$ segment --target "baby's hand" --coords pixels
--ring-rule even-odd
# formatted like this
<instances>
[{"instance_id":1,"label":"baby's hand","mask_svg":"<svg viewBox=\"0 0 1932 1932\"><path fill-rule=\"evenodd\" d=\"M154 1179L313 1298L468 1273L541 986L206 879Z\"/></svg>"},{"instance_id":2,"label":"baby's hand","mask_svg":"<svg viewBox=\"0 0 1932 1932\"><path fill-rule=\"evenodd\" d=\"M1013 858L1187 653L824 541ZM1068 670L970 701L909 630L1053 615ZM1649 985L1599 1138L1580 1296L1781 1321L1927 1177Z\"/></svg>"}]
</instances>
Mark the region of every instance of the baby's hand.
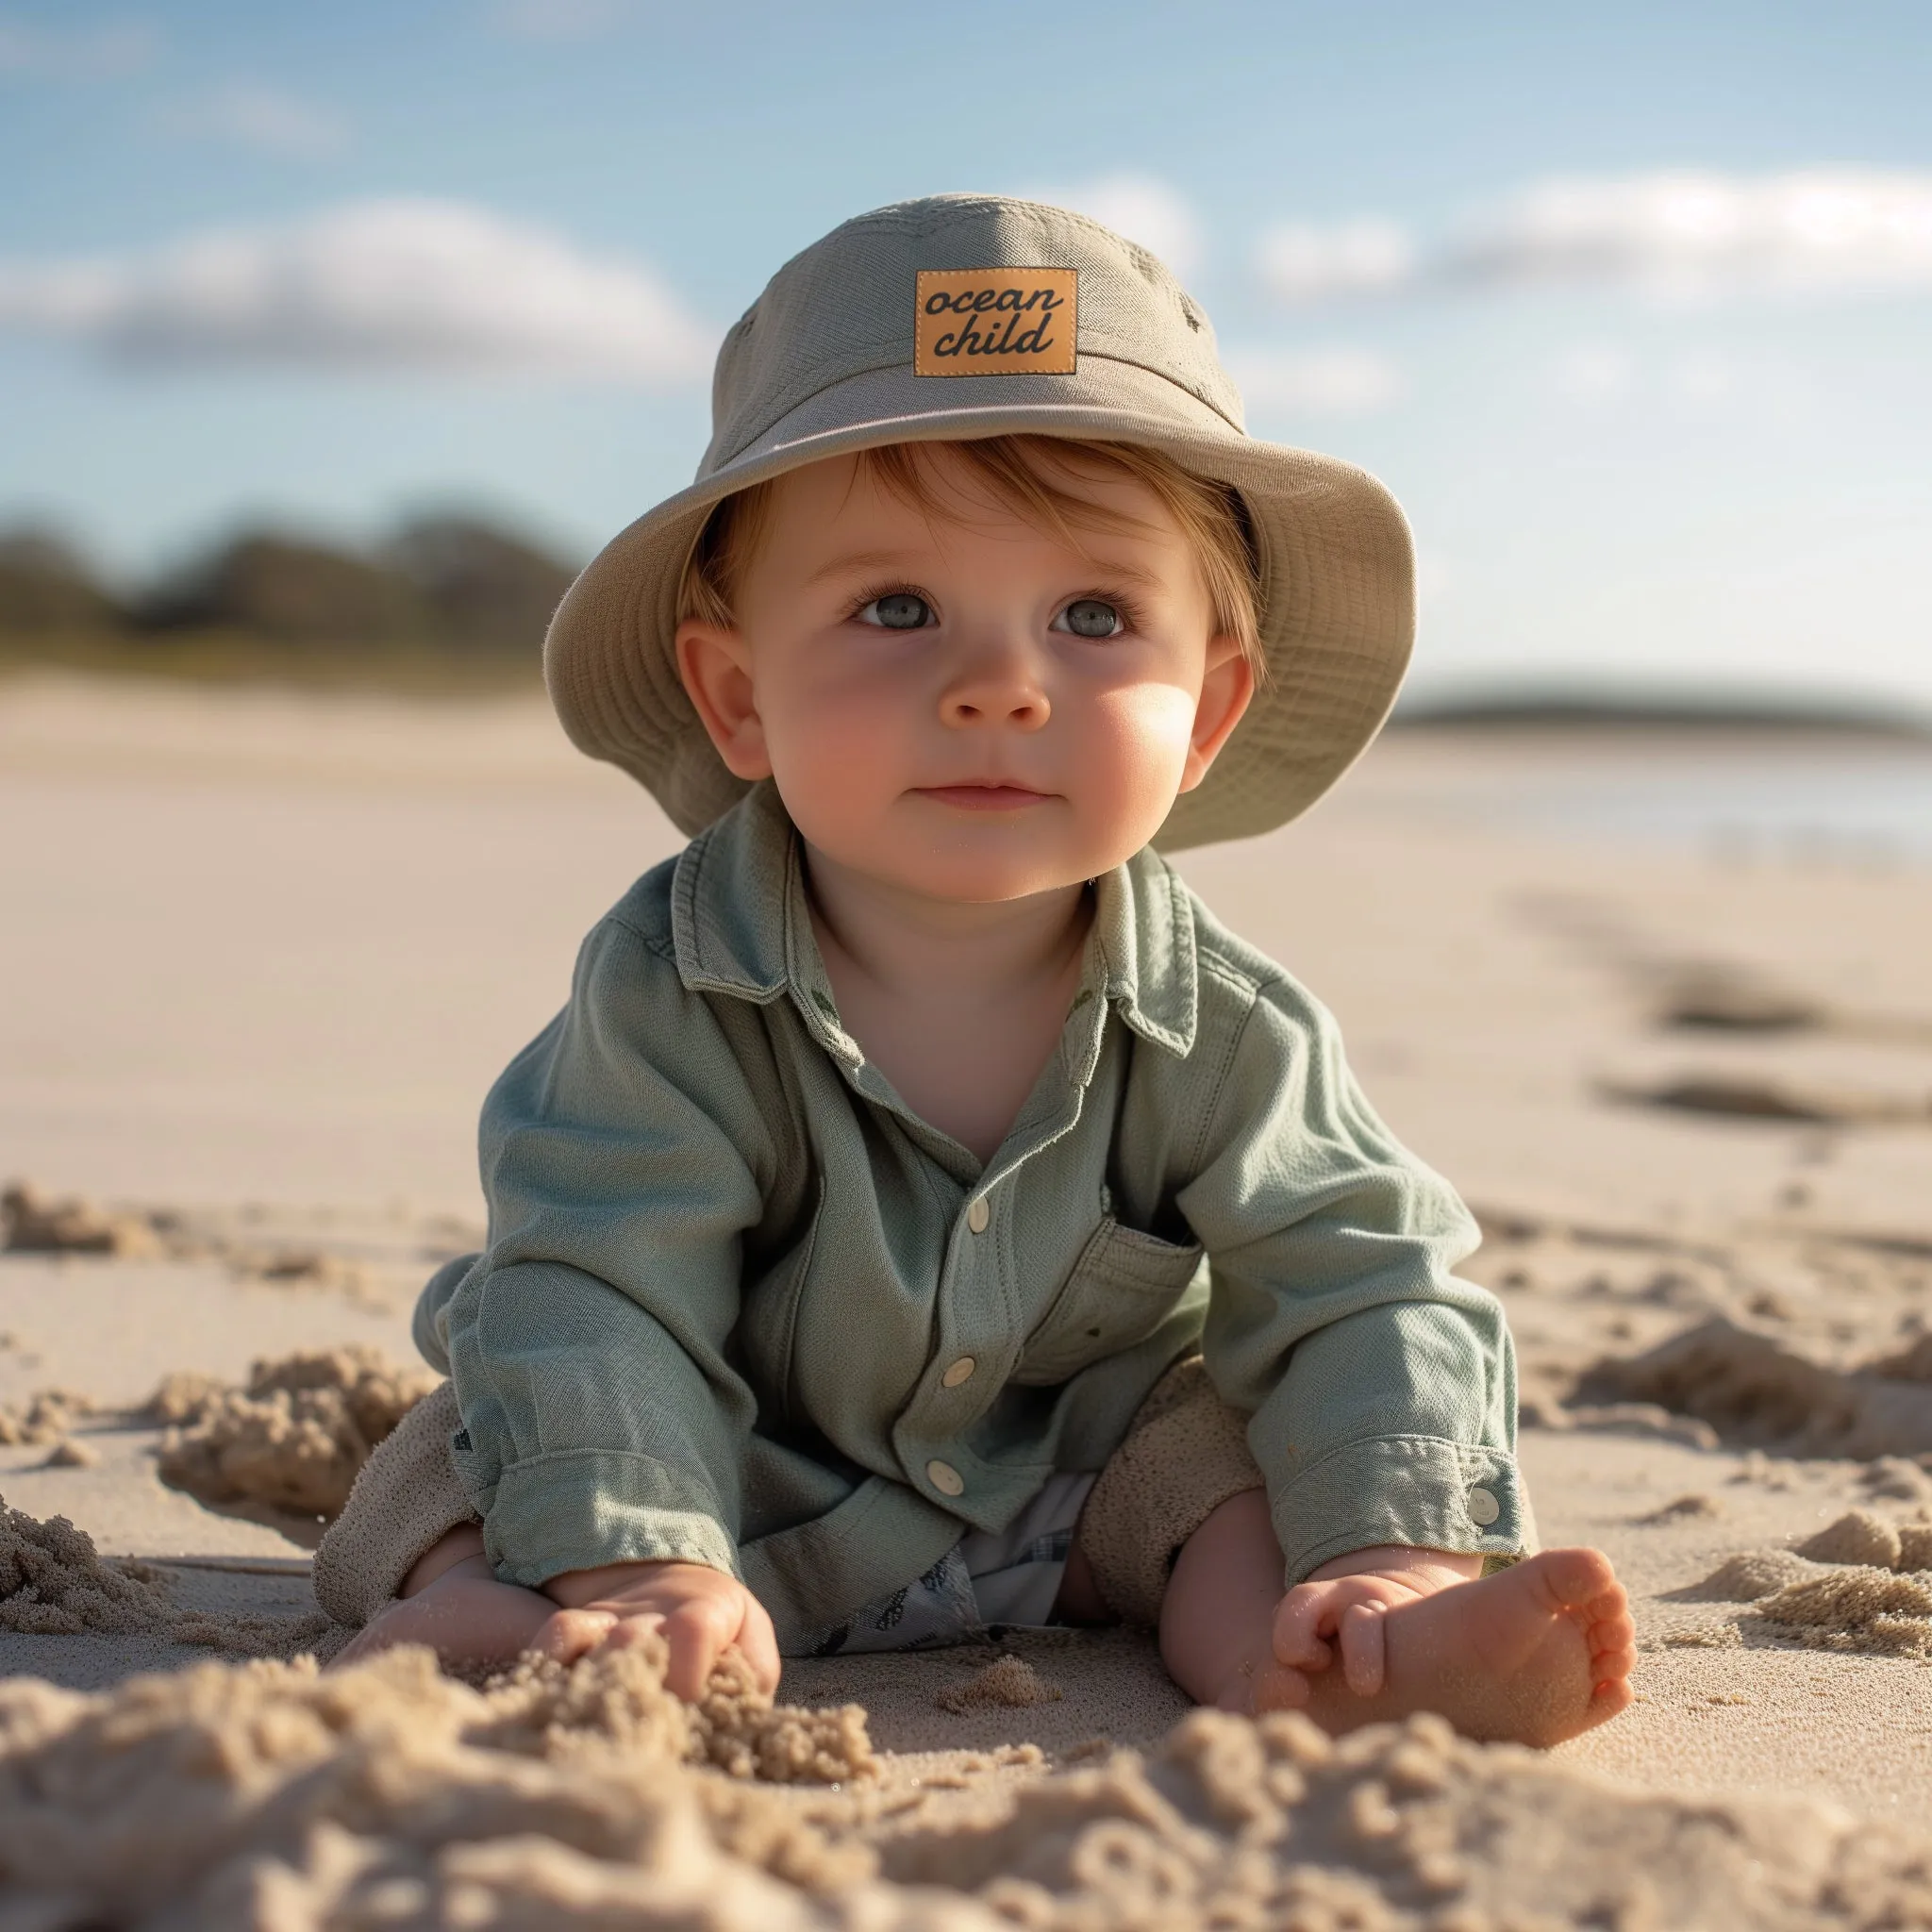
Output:
<instances>
[{"instance_id":1,"label":"baby's hand","mask_svg":"<svg viewBox=\"0 0 1932 1932\"><path fill-rule=\"evenodd\" d=\"M1357 1694L1373 1697L1382 1690L1385 1674L1383 1611L1480 1575L1481 1557L1399 1546L1377 1546L1330 1561L1288 1592L1277 1608L1273 1625L1273 1649L1279 1664L1310 1674L1325 1670L1333 1660L1332 1641L1340 1644L1345 1683Z\"/></svg>"},{"instance_id":2,"label":"baby's hand","mask_svg":"<svg viewBox=\"0 0 1932 1932\"><path fill-rule=\"evenodd\" d=\"M772 1619L753 1594L731 1575L701 1564L668 1560L619 1564L558 1575L543 1586L547 1594L564 1607L607 1615L612 1622L602 1644L623 1647L648 1630L661 1635L670 1649L665 1684L675 1694L690 1703L701 1698L713 1667L727 1649L737 1649L750 1666L759 1688L769 1694L776 1690L781 1668Z\"/></svg>"}]
</instances>

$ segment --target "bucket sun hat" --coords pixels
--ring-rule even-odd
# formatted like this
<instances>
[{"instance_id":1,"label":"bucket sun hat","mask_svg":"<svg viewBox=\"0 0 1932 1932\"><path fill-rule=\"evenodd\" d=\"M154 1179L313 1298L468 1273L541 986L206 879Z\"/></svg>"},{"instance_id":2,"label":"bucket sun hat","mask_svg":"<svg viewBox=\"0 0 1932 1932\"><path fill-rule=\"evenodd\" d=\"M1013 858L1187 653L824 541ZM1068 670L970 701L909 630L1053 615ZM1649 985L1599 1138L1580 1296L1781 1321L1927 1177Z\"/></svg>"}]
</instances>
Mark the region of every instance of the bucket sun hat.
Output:
<instances>
[{"instance_id":1,"label":"bucket sun hat","mask_svg":"<svg viewBox=\"0 0 1932 1932\"><path fill-rule=\"evenodd\" d=\"M1250 438L1206 315L1151 253L1070 210L1005 197L958 194L902 202L850 220L784 265L722 344L713 383L713 434L693 484L626 527L591 562L561 601L545 640L545 680L573 742L638 777L688 836L717 819L749 788L720 761L681 684L674 650L679 579L710 511L724 496L816 460L890 443L1026 433L1143 444L1241 493L1259 553L1259 641L1269 674L1202 785L1179 797L1154 842L1168 850L1269 831L1307 809L1341 776L1380 729L1407 667L1414 630L1413 556L1407 524L1391 494L1369 474L1338 459Z\"/></svg>"}]
</instances>

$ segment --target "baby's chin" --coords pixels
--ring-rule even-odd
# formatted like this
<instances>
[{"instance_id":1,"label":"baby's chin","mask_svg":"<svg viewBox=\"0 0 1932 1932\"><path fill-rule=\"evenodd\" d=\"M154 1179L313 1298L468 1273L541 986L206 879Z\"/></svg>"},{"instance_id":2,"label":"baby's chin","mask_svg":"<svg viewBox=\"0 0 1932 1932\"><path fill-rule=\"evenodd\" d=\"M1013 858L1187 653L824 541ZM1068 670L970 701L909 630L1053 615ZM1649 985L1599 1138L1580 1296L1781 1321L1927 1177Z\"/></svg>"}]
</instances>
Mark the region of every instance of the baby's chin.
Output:
<instances>
[{"instance_id":1,"label":"baby's chin","mask_svg":"<svg viewBox=\"0 0 1932 1932\"><path fill-rule=\"evenodd\" d=\"M1134 856L1158 827L1158 818L1143 827L1144 809L1081 810L1074 802L1055 795L1013 811L949 808L944 800L907 793L891 800L874 814L812 809L822 800L788 798L781 782L780 794L811 850L847 873L921 897L959 904L1004 904L1083 884Z\"/></svg>"},{"instance_id":2,"label":"baby's chin","mask_svg":"<svg viewBox=\"0 0 1932 1932\"><path fill-rule=\"evenodd\" d=\"M849 842L832 855L846 871L911 895L951 903L990 905L1008 903L1076 886L1113 867L1124 855L1070 846L1047 835L1045 827L1016 827L1004 836L984 826L926 841L891 840L871 848Z\"/></svg>"}]
</instances>

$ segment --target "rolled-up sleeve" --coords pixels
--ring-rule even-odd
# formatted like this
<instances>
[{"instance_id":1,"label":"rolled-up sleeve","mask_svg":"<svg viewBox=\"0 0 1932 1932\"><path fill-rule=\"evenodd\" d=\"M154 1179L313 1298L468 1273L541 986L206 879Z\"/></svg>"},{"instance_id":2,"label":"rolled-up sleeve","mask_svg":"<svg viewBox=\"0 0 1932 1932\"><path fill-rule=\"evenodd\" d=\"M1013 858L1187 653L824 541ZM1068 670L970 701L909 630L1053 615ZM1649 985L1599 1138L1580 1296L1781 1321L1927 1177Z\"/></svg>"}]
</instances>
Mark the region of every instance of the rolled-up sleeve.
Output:
<instances>
[{"instance_id":1,"label":"rolled-up sleeve","mask_svg":"<svg viewBox=\"0 0 1932 1932\"><path fill-rule=\"evenodd\" d=\"M1334 1020L1286 979L1259 987L1226 1067L1192 1172L1176 1203L1211 1257L1212 1291L1202 1345L1208 1372L1224 1401L1250 1414L1249 1443L1265 1478L1291 1587L1328 1559L1372 1545L1397 1544L1500 1556L1520 1553L1530 1531L1515 1458L1515 1371L1512 1343L1496 1298L1453 1273L1480 1239L1473 1219L1445 1181L1403 1149L1368 1106L1345 1065Z\"/></svg>"},{"instance_id":2,"label":"rolled-up sleeve","mask_svg":"<svg viewBox=\"0 0 1932 1932\"><path fill-rule=\"evenodd\" d=\"M462 1424L454 1451L485 1524L486 1548L500 1578L532 1588L561 1573L623 1561L678 1557L737 1574L741 1474L757 1401L726 1353L740 1309L743 1233L758 1222L773 1145L732 1052L705 1001L683 989L673 961L613 918L585 941L567 1008L508 1069L485 1104L481 1138L483 1178L491 1208L491 1244L450 1298L445 1333Z\"/></svg>"}]
</instances>

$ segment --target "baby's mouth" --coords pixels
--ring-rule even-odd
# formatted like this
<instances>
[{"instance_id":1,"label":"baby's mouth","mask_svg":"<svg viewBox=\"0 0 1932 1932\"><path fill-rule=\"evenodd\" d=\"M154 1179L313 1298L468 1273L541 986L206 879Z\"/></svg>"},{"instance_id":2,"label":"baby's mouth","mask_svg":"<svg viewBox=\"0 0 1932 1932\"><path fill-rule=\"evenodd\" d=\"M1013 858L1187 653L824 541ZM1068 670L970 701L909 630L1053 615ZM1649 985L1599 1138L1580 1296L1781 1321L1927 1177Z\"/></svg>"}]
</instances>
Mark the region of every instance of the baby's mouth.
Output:
<instances>
[{"instance_id":1,"label":"baby's mouth","mask_svg":"<svg viewBox=\"0 0 1932 1932\"><path fill-rule=\"evenodd\" d=\"M918 789L919 795L957 809L973 812L1007 812L1027 808L1047 802L1050 794L1009 784L964 784Z\"/></svg>"}]
</instances>

